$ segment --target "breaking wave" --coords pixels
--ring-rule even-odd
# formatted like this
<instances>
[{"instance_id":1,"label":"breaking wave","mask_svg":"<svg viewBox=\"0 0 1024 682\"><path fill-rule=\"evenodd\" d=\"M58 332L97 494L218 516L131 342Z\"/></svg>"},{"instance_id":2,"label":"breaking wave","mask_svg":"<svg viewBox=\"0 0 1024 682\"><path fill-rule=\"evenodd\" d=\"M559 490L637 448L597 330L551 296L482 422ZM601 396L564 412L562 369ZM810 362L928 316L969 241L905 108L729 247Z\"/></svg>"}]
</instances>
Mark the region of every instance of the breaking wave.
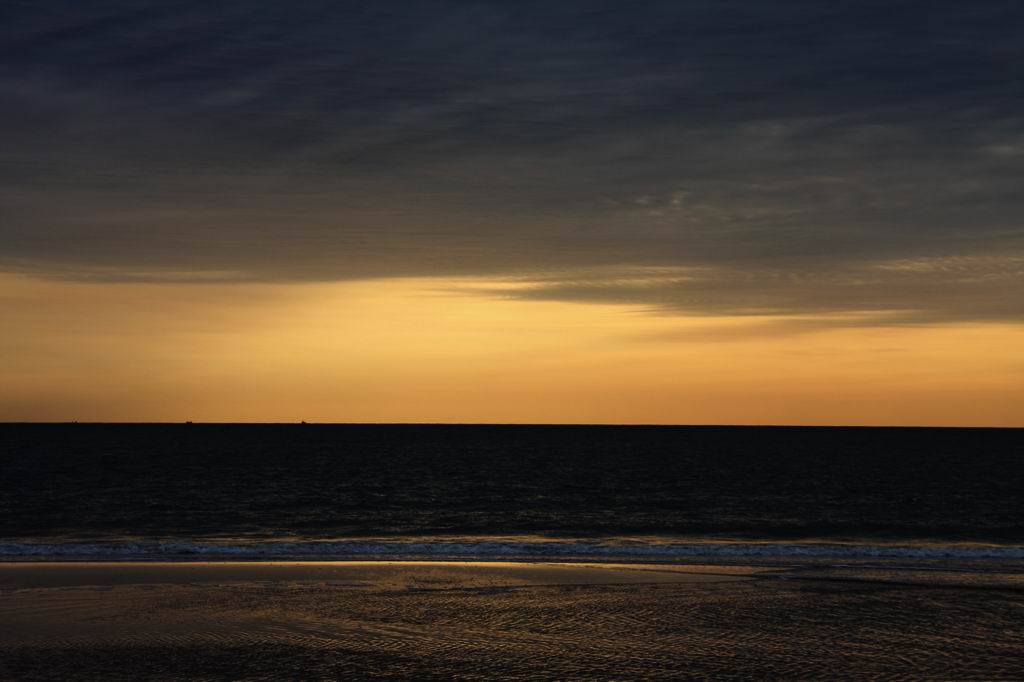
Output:
<instances>
[{"instance_id":1,"label":"breaking wave","mask_svg":"<svg viewBox=\"0 0 1024 682\"><path fill-rule=\"evenodd\" d=\"M58 543L14 542L0 543L0 558L110 558L131 559L164 558L340 559L373 558L501 559L594 558L635 558L666 559L692 557L788 557L1024 559L1024 546L934 545L887 545L847 543L705 542L652 542L574 541L418 540L377 540L205 542L193 541L154 541L87 543L76 542Z\"/></svg>"}]
</instances>

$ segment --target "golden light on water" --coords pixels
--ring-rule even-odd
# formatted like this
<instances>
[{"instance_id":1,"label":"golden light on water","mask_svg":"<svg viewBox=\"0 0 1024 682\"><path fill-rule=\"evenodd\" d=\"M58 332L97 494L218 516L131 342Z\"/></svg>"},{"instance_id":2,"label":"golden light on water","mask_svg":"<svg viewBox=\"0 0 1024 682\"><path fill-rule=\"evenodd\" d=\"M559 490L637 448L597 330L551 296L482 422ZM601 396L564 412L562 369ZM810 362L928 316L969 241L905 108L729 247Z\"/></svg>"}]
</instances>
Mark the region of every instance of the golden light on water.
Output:
<instances>
[{"instance_id":1,"label":"golden light on water","mask_svg":"<svg viewBox=\"0 0 1024 682\"><path fill-rule=\"evenodd\" d=\"M883 424L1024 426L1024 328L992 324L885 327L819 326L802 329L781 319L666 316L631 306L506 299L494 292L523 285L470 279L396 279L324 284L74 282L5 275L0 283L0 311L7 327L0 344L0 420L157 421L489 422Z\"/></svg>"}]
</instances>

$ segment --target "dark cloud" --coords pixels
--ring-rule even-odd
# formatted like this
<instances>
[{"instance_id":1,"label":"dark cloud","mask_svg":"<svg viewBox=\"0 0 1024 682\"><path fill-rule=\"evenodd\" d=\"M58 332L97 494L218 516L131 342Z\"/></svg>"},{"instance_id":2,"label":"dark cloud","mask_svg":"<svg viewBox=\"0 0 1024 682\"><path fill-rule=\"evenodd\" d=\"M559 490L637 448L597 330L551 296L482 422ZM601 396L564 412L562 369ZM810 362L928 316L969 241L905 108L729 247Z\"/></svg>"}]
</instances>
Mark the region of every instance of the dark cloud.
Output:
<instances>
[{"instance_id":1,"label":"dark cloud","mask_svg":"<svg viewBox=\"0 0 1024 682\"><path fill-rule=\"evenodd\" d=\"M534 276L491 291L492 295L527 300L565 300L589 303L612 303L650 306L654 312L677 312L693 315L767 316L789 318L771 322L772 329L798 331L829 326L896 326L910 324L951 322L969 319L1019 321L1024 308L1020 303L1024 294L1024 257L993 256L984 258L928 259L880 262L823 270L810 267L785 269L712 267L682 269L652 268Z\"/></svg>"},{"instance_id":2,"label":"dark cloud","mask_svg":"<svg viewBox=\"0 0 1024 682\"><path fill-rule=\"evenodd\" d=\"M518 295L566 300L620 301L693 314L867 314L864 319L917 322L975 319L1019 320L1024 312L1024 94L1023 6L1014 0L965 2L707 0L703 2L216 2L43 2L0 5L0 266L53 276L128 279L141 277L294 281L412 275L525 277L534 283ZM653 268L688 274L623 282L617 273Z\"/></svg>"}]
</instances>

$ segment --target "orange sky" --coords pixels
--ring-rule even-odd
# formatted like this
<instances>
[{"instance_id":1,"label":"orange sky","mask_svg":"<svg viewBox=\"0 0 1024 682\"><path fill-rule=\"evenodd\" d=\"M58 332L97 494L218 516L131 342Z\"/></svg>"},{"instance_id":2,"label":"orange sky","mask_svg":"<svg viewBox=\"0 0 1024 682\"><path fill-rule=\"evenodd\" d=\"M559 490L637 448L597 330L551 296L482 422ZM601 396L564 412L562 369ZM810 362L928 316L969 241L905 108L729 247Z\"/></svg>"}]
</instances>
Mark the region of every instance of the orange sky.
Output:
<instances>
[{"instance_id":1,"label":"orange sky","mask_svg":"<svg viewBox=\"0 0 1024 682\"><path fill-rule=\"evenodd\" d=\"M161 421L486 422L955 425L1024 426L1024 326L981 324L860 328L851 325L799 327L778 319L665 315L626 305L507 300L493 291L522 285L466 279L395 279L326 284L220 284L72 282L7 275L0 277L0 314L6 325L0 344L0 420Z\"/></svg>"}]
</instances>

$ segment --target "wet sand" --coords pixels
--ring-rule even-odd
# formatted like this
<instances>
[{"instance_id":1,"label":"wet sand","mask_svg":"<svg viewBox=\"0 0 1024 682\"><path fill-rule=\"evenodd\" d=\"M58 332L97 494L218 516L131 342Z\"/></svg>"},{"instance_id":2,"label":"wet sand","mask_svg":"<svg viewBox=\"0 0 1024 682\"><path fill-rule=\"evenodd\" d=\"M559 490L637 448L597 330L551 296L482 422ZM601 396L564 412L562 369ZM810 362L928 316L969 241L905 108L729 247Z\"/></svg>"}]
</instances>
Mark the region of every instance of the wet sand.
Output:
<instances>
[{"instance_id":1,"label":"wet sand","mask_svg":"<svg viewBox=\"0 0 1024 682\"><path fill-rule=\"evenodd\" d=\"M986 573L983 580L936 571L894 573L869 568L796 570L733 565L413 562L141 563L0 563L0 679L237 680L399 678L416 679L980 679L1024 680L1024 597L1017 573Z\"/></svg>"}]
</instances>

